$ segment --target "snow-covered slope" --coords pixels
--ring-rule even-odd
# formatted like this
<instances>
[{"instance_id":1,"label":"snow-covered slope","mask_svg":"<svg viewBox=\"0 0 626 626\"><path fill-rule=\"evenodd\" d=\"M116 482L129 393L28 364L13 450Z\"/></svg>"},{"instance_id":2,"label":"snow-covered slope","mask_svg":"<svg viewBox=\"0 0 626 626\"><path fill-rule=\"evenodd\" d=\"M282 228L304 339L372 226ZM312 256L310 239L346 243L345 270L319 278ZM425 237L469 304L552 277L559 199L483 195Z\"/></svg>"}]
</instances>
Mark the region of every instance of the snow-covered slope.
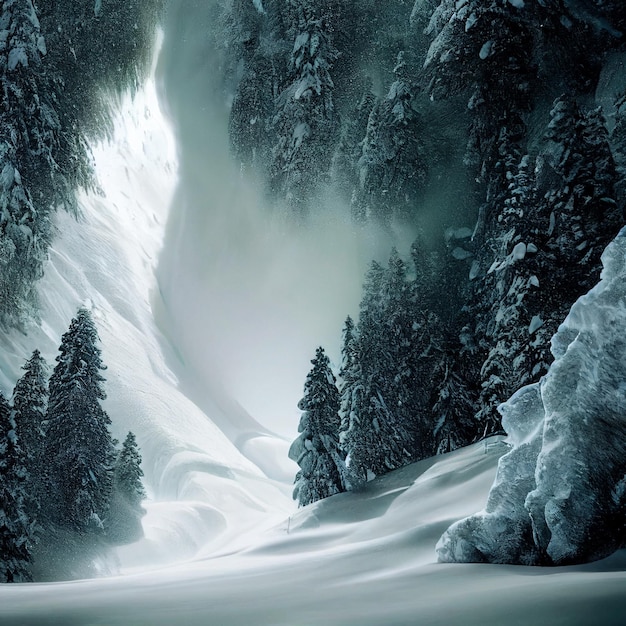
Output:
<instances>
[{"instance_id":1,"label":"snow-covered slope","mask_svg":"<svg viewBox=\"0 0 626 626\"><path fill-rule=\"evenodd\" d=\"M487 494L503 446L480 443L448 455L409 466L368 484L362 492L338 495L303 510L268 531L238 538L220 553L170 568L105 579L47 585L13 585L0 587L0 622L8 624L34 624L154 626L173 624L234 626L405 625L472 625L622 625L626 614L624 552L587 567L548 569L485 565L437 565L434 547L439 536L451 521L470 513Z\"/></svg>"},{"instance_id":2,"label":"snow-covered slope","mask_svg":"<svg viewBox=\"0 0 626 626\"><path fill-rule=\"evenodd\" d=\"M186 558L238 531L283 517L293 508L289 487L282 483L295 474L287 457L287 442L264 431L261 438L248 426L239 447L260 460L257 466L232 443L245 432L237 429L237 416L246 414L233 399L222 398L203 412L180 390L181 382L173 370L184 371L184 366L155 322L155 311L163 307L154 273L176 184L178 167L174 140L157 102L156 87L152 80L135 100L120 103L115 138L109 143L95 147L96 168L102 192L81 196L82 217L77 221L67 214L59 214L56 223L58 231L40 288L42 306L40 327L31 327L27 335L16 332L0 336L0 385L9 394L22 366L32 350L38 347L52 366L60 340L80 305L91 308L101 339L108 397L105 406L112 419L114 435L121 440L129 429L137 433L150 498L144 523L146 540L120 551L121 565ZM228 436L214 423L233 422Z\"/></svg>"}]
</instances>

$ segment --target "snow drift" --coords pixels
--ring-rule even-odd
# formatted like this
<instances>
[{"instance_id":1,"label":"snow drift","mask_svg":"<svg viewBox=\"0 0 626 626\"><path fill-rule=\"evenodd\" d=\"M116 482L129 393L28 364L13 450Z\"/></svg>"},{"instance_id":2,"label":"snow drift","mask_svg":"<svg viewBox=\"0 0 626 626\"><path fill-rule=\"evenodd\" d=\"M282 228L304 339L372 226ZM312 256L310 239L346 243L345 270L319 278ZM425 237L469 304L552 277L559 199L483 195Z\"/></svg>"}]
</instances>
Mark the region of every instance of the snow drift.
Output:
<instances>
[{"instance_id":1,"label":"snow drift","mask_svg":"<svg viewBox=\"0 0 626 626\"><path fill-rule=\"evenodd\" d=\"M440 560L446 562L484 562L558 565L585 562L605 557L624 545L626 518L626 334L626 229L608 246L602 257L604 269L599 284L576 302L551 342L555 361L541 382L522 389L499 408L513 449L500 460L497 475L484 511L456 523L444 534L437 547Z\"/></svg>"}]
</instances>

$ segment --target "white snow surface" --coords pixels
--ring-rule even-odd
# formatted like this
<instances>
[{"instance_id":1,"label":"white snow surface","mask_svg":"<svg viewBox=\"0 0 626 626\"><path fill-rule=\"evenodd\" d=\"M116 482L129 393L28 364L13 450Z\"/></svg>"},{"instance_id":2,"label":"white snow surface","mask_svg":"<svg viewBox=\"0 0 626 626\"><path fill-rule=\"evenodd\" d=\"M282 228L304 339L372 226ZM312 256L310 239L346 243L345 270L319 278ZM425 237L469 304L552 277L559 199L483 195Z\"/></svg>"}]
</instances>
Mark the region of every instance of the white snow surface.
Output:
<instances>
[{"instance_id":1,"label":"white snow surface","mask_svg":"<svg viewBox=\"0 0 626 626\"><path fill-rule=\"evenodd\" d=\"M481 444L409 466L367 484L360 492L337 495L305 508L264 532L240 536L221 552L166 568L101 579L65 583L0 586L0 623L13 625L120 626L220 625L290 626L351 625L360 626L429 625L523 625L544 626L602 624L606 626L623 624L626 607L624 591L626 555L622 552L594 565L553 569L487 565L452 565L435 563L434 543L450 521L468 514L487 493L499 454L498 447Z\"/></svg>"}]
</instances>

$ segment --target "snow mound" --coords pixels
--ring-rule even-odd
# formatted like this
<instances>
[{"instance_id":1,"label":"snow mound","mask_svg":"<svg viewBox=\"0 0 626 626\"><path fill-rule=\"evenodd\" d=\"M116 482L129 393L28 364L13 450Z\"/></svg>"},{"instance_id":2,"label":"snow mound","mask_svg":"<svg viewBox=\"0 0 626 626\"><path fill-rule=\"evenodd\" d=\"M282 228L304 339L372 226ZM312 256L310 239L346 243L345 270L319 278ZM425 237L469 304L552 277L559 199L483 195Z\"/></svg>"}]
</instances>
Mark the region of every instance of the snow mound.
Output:
<instances>
[{"instance_id":1,"label":"snow mound","mask_svg":"<svg viewBox=\"0 0 626 626\"><path fill-rule=\"evenodd\" d=\"M499 408L513 449L500 460L497 475L484 511L456 523L442 537L437 547L439 559L445 562L482 562L561 565L591 561L605 557L620 548L625 541L626 509L626 336L626 229L607 247L602 259L604 267L600 283L577 301L552 340L553 364L542 382L522 389Z\"/></svg>"}]
</instances>

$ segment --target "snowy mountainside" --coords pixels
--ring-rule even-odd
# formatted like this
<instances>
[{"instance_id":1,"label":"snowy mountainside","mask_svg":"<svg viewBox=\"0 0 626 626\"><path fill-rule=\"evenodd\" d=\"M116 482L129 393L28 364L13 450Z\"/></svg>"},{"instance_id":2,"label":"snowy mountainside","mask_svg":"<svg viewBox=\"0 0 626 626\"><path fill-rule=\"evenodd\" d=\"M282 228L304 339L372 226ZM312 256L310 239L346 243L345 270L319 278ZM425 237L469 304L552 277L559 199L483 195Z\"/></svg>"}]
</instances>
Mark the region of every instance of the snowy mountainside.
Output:
<instances>
[{"instance_id":1,"label":"snowy mountainside","mask_svg":"<svg viewBox=\"0 0 626 626\"><path fill-rule=\"evenodd\" d=\"M0 587L0 620L8 624L120 625L147 626L170 625L173 619L190 626L201 624L279 626L357 625L361 626L440 625L584 625L591 624L622 625L626 609L623 587L626 580L624 551L592 565L564 568L526 568L513 566L436 564L435 543L450 521L471 513L486 496L494 475L497 461L504 448L496 439L411 465L371 482L361 491L337 495L310 506L264 532L241 536L218 553L174 566L118 577L48 585L16 585Z\"/></svg>"},{"instance_id":2,"label":"snowy mountainside","mask_svg":"<svg viewBox=\"0 0 626 626\"><path fill-rule=\"evenodd\" d=\"M129 429L137 433L150 500L144 526L146 538L137 545L120 550L121 564L187 558L225 531L270 520L275 512L282 517L293 507L288 487L267 478L266 473L279 478L293 475L288 466L286 443L265 431L260 441L255 444L255 431L246 430L247 449L253 455L266 448L265 472L243 455L215 423L180 391L181 381L168 364L177 363L177 356L154 320L154 309L159 306L160 297L154 273L177 176L177 158L173 139L158 103L154 80L132 102L128 98L118 105L116 135L111 142L94 148L100 192L80 196L81 216L78 221L63 212L56 219L57 234L40 288L42 325L29 328L27 336L14 331L1 337L0 385L9 396L24 362L37 347L52 367L60 339L81 304L90 308L100 334L108 398L104 406L112 419L114 436L121 440ZM215 406L212 413L222 424L226 421ZM231 413L241 409L231 400ZM240 433L236 430L228 434L235 440Z\"/></svg>"}]
</instances>

